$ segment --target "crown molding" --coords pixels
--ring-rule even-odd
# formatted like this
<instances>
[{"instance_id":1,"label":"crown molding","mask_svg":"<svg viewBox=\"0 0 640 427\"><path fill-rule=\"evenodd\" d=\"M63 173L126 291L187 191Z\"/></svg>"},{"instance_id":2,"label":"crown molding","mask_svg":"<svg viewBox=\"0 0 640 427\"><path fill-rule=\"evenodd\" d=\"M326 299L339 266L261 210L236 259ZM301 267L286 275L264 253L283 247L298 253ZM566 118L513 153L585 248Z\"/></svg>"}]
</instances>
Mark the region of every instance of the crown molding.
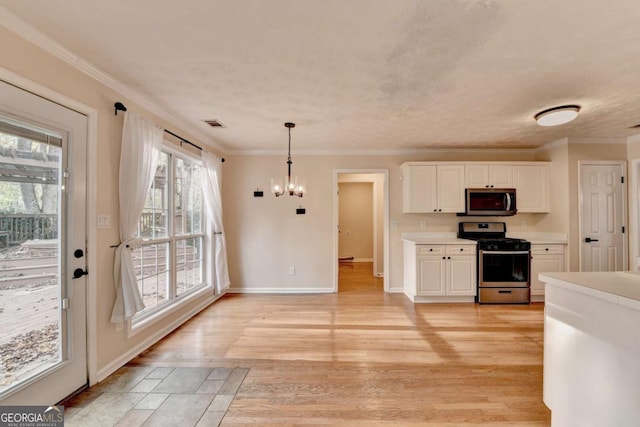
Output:
<instances>
[{"instance_id":1,"label":"crown molding","mask_svg":"<svg viewBox=\"0 0 640 427\"><path fill-rule=\"evenodd\" d=\"M226 148L216 141L212 140L211 136L205 134L184 121L184 119L176 119L177 114L166 110L147 98L139 92L119 81L112 76L64 46L46 34L25 21L4 7L0 5L0 24L17 35L66 63L100 83L109 88L148 111L163 119L196 138L209 148L216 150L226 155Z\"/></svg>"},{"instance_id":2,"label":"crown molding","mask_svg":"<svg viewBox=\"0 0 640 427\"><path fill-rule=\"evenodd\" d=\"M291 156L388 156L419 155L450 153L504 153L533 154L540 148L515 149L501 148L480 148L476 149L462 148L452 148L448 149L438 148L432 149L398 149L376 150L351 150L347 149L323 150L296 150ZM277 150L227 150L227 155L249 156L256 155L287 155L287 151L279 149Z\"/></svg>"},{"instance_id":3,"label":"crown molding","mask_svg":"<svg viewBox=\"0 0 640 427\"><path fill-rule=\"evenodd\" d=\"M569 144L623 144L627 142L627 138L625 137L604 138L590 137L569 137L568 140Z\"/></svg>"},{"instance_id":4,"label":"crown molding","mask_svg":"<svg viewBox=\"0 0 640 427\"><path fill-rule=\"evenodd\" d=\"M634 134L636 135L632 135L627 138L627 143L635 143L640 142L640 134Z\"/></svg>"},{"instance_id":5,"label":"crown molding","mask_svg":"<svg viewBox=\"0 0 640 427\"><path fill-rule=\"evenodd\" d=\"M548 143L541 146L535 149L536 153L547 149L552 149L560 147L564 147L568 146L569 142L569 137L565 137Z\"/></svg>"}]
</instances>

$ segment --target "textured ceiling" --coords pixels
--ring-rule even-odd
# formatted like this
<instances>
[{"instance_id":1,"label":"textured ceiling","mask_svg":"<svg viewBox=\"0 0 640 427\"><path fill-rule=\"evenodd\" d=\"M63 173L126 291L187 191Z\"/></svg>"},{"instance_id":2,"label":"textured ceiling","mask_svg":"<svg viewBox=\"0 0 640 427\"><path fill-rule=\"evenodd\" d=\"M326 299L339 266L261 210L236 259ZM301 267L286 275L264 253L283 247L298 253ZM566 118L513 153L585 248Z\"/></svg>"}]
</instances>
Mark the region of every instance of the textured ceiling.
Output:
<instances>
[{"instance_id":1,"label":"textured ceiling","mask_svg":"<svg viewBox=\"0 0 640 427\"><path fill-rule=\"evenodd\" d=\"M0 0L0 5L120 81L193 126L229 151L286 149L285 120L298 124L292 132L293 151L396 150L434 148L530 148L565 137L588 138L622 138L639 132L629 127L640 123L640 3L636 0L542 0L528 1L506 0L243 0L231 1L191 0L182 2L151 0ZM554 128L541 128L533 122L535 112L561 104L579 104L584 108L575 122ZM211 129L201 121L207 119L219 119L227 128Z\"/></svg>"}]
</instances>

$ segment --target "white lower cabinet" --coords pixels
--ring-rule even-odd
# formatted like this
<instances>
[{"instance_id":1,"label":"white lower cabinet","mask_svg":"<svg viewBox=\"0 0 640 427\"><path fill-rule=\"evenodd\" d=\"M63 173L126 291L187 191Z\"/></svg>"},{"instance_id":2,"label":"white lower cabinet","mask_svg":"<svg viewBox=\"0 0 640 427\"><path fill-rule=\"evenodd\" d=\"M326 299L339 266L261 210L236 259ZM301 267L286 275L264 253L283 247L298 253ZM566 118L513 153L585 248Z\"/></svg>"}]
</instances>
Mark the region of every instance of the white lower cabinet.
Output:
<instances>
[{"instance_id":1,"label":"white lower cabinet","mask_svg":"<svg viewBox=\"0 0 640 427\"><path fill-rule=\"evenodd\" d=\"M564 244L531 244L531 295L532 301L544 301L545 288L545 284L538 279L539 274L545 272L565 272L565 257Z\"/></svg>"},{"instance_id":2,"label":"white lower cabinet","mask_svg":"<svg viewBox=\"0 0 640 427\"><path fill-rule=\"evenodd\" d=\"M405 293L413 302L473 302L476 294L476 248L474 244L452 245L432 245L412 244L405 241Z\"/></svg>"}]
</instances>

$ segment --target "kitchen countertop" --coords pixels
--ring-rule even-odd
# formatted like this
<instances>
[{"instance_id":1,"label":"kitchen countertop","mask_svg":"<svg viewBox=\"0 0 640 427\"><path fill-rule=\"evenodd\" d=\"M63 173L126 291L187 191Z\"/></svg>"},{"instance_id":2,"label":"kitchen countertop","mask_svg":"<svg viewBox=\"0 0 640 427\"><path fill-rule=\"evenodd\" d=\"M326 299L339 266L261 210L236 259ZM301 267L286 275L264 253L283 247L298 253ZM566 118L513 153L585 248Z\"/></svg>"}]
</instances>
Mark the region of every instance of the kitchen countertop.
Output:
<instances>
[{"instance_id":1,"label":"kitchen countertop","mask_svg":"<svg viewBox=\"0 0 640 427\"><path fill-rule=\"evenodd\" d=\"M459 244L476 245L476 241L467 239L460 239L455 232L408 232L406 233L402 233L402 238L404 241L416 244Z\"/></svg>"},{"instance_id":2,"label":"kitchen countertop","mask_svg":"<svg viewBox=\"0 0 640 427\"><path fill-rule=\"evenodd\" d=\"M630 271L624 272L620 271L618 272L570 272L548 273L540 274L539 279L546 283L552 282L553 285L568 288L581 293L589 295L621 305L636 309L640 311L640 272Z\"/></svg>"},{"instance_id":3,"label":"kitchen countertop","mask_svg":"<svg viewBox=\"0 0 640 427\"><path fill-rule=\"evenodd\" d=\"M524 239L534 244L567 244L568 239L566 234L558 233L536 232L515 232L513 233L507 232L507 237Z\"/></svg>"},{"instance_id":4,"label":"kitchen countertop","mask_svg":"<svg viewBox=\"0 0 640 427\"><path fill-rule=\"evenodd\" d=\"M403 240L417 244L476 244L476 241L467 239L459 239L456 232L406 232L401 234ZM514 233L507 233L507 237L524 239L534 244L567 244L567 235L560 233L532 232L516 232Z\"/></svg>"},{"instance_id":5,"label":"kitchen countertop","mask_svg":"<svg viewBox=\"0 0 640 427\"><path fill-rule=\"evenodd\" d=\"M541 273L540 279L547 282L545 291L543 373L543 401L551 411L551 427L582 426L637 426L640 418L640 406L637 401L640 391L640 327L640 272L576 272L572 273Z\"/></svg>"}]
</instances>

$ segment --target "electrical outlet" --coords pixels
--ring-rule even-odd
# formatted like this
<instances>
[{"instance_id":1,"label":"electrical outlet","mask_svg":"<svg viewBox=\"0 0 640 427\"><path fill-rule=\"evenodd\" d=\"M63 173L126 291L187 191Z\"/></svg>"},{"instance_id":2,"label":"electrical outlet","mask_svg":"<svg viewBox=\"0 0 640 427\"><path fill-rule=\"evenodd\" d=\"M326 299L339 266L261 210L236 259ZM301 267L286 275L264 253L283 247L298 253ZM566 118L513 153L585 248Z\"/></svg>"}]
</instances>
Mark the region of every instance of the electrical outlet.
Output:
<instances>
[{"instance_id":1,"label":"electrical outlet","mask_svg":"<svg viewBox=\"0 0 640 427\"><path fill-rule=\"evenodd\" d=\"M422 229L426 229L426 221L422 220L421 222L420 220L420 228Z\"/></svg>"},{"instance_id":2,"label":"electrical outlet","mask_svg":"<svg viewBox=\"0 0 640 427\"><path fill-rule=\"evenodd\" d=\"M296 267L293 266L289 267L289 275L295 275L295 268Z\"/></svg>"},{"instance_id":3,"label":"electrical outlet","mask_svg":"<svg viewBox=\"0 0 640 427\"><path fill-rule=\"evenodd\" d=\"M393 229L397 229L398 227L398 220L391 220L390 225L392 230Z\"/></svg>"}]
</instances>

